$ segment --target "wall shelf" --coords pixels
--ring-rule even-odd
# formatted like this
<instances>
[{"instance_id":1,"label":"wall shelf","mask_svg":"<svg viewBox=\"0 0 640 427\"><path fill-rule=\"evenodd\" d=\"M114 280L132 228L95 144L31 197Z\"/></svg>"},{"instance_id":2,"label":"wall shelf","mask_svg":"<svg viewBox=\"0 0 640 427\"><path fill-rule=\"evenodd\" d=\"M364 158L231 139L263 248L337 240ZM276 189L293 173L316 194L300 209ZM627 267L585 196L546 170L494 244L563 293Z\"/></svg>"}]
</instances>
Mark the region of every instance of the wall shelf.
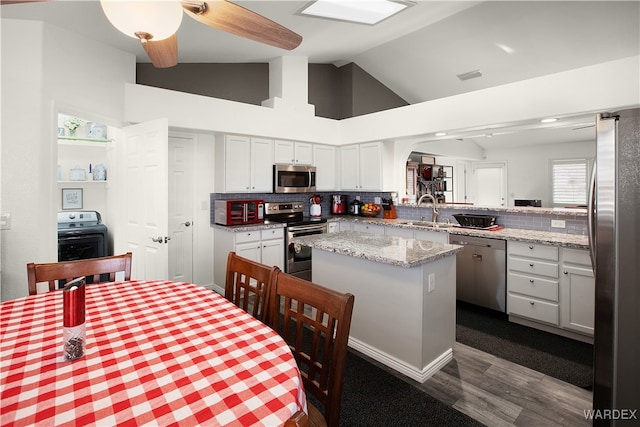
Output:
<instances>
[{"instance_id":1,"label":"wall shelf","mask_svg":"<svg viewBox=\"0 0 640 427\"><path fill-rule=\"evenodd\" d=\"M113 141L110 139L86 138L78 137L74 137L58 136L58 144L61 145L80 146L78 145L89 146L102 146L106 147L106 143Z\"/></svg>"},{"instance_id":2,"label":"wall shelf","mask_svg":"<svg viewBox=\"0 0 640 427\"><path fill-rule=\"evenodd\" d=\"M108 180L83 180L85 181L79 180L70 181L68 180L58 180L57 183L60 184L76 185L85 184L106 184Z\"/></svg>"}]
</instances>

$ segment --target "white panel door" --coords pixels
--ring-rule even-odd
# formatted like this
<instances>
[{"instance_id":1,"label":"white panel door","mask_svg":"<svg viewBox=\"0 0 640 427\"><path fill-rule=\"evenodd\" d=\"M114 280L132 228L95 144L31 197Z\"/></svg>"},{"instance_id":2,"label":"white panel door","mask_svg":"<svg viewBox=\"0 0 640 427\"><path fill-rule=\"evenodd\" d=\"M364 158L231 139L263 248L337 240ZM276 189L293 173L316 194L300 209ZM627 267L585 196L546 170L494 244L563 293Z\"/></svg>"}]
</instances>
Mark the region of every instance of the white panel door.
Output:
<instances>
[{"instance_id":1,"label":"white panel door","mask_svg":"<svg viewBox=\"0 0 640 427\"><path fill-rule=\"evenodd\" d=\"M473 201L475 205L489 207L506 207L506 165L503 163L475 163L473 166L473 179L472 186L474 190L474 194Z\"/></svg>"},{"instance_id":2,"label":"white panel door","mask_svg":"<svg viewBox=\"0 0 640 427\"><path fill-rule=\"evenodd\" d=\"M168 200L167 169L168 119L156 120L122 128L122 146L125 164L125 197L124 218L126 246L133 253L132 278L141 280L168 279L168 216L167 212Z\"/></svg>"},{"instance_id":3,"label":"white panel door","mask_svg":"<svg viewBox=\"0 0 640 427\"><path fill-rule=\"evenodd\" d=\"M168 214L169 234L171 238L168 248L168 263L169 280L193 283L193 237L194 159L195 140L190 137L169 136L168 163L168 191L169 195Z\"/></svg>"}]
</instances>

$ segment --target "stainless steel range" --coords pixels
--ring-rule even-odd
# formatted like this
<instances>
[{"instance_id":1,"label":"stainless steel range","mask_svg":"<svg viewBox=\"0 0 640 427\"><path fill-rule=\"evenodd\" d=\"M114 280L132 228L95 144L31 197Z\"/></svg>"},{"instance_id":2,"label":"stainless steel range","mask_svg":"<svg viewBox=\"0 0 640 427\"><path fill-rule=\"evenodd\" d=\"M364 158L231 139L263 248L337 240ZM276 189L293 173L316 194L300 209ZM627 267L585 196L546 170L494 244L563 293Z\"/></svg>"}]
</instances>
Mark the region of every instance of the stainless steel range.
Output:
<instances>
[{"instance_id":1,"label":"stainless steel range","mask_svg":"<svg viewBox=\"0 0 640 427\"><path fill-rule=\"evenodd\" d=\"M290 241L295 237L327 233L327 228L326 219L318 217L308 217L304 216L304 202L290 202L276 203L265 203L265 214L264 212L265 223L274 222L286 224L285 233L285 272L307 280L312 280L311 253L311 248L301 245L295 245Z\"/></svg>"}]
</instances>

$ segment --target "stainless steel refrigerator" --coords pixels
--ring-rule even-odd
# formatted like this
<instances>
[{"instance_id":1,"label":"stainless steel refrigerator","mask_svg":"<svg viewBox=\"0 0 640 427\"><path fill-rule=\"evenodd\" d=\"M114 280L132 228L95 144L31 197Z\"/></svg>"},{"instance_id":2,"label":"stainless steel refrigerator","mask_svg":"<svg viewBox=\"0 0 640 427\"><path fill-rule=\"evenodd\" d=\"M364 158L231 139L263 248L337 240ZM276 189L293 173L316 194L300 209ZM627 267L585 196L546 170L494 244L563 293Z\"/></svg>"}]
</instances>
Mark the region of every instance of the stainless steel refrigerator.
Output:
<instances>
[{"instance_id":1,"label":"stainless steel refrigerator","mask_svg":"<svg viewBox=\"0 0 640 427\"><path fill-rule=\"evenodd\" d=\"M593 426L640 426L640 108L597 115L596 130L597 138L596 157L589 209L591 254L595 272L596 286L594 353L594 378L593 403L596 416Z\"/></svg>"}]
</instances>

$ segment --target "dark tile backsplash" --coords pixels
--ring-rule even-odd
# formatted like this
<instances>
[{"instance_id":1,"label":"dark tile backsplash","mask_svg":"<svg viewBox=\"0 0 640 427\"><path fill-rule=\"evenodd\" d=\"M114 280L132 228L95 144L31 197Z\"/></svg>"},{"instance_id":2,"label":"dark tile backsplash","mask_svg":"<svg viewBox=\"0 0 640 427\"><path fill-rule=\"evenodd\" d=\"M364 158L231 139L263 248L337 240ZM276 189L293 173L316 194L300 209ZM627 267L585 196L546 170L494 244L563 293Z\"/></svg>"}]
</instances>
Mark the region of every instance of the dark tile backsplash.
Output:
<instances>
[{"instance_id":1,"label":"dark tile backsplash","mask_svg":"<svg viewBox=\"0 0 640 427\"><path fill-rule=\"evenodd\" d=\"M587 235L587 220L585 216L571 215L537 214L530 214L517 212L491 211L484 210L478 211L464 209L463 213L473 213L498 216L497 223L508 228L513 228L583 235ZM216 200L262 199L266 202L291 202L300 201L305 204L305 214L309 215L310 198L313 193L284 194L263 193L211 193L211 208L215 199ZM322 215L330 215L331 196L335 194L347 194L348 204L358 196L363 203L374 202L376 197L390 198L390 192L317 192L322 198ZM396 210L399 218L430 221L432 217L432 209L426 206L420 207L413 205L397 205ZM462 211L461 210L449 207L440 207L440 213L438 221L444 221L448 219L453 223L457 223L453 215ZM567 228L551 228L551 220L564 220ZM211 223L213 223L214 211L211 209Z\"/></svg>"}]
</instances>

